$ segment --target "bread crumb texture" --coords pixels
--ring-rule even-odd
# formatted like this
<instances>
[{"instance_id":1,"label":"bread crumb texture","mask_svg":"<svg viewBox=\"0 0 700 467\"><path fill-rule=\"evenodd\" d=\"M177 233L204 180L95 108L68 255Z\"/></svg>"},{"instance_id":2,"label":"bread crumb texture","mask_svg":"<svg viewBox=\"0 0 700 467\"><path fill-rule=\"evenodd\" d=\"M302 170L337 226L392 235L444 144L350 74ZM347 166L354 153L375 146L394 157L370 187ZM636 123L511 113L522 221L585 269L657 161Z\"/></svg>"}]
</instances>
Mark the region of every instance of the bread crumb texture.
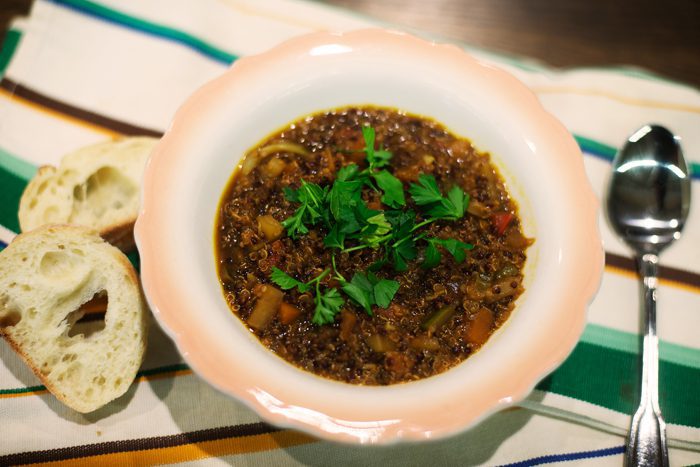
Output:
<instances>
[{"instance_id":1,"label":"bread crumb texture","mask_svg":"<svg viewBox=\"0 0 700 467\"><path fill-rule=\"evenodd\" d=\"M108 237L115 231L122 235L121 230L132 226L138 214L140 185L146 161L158 139L149 137L131 137L105 142L82 148L63 157L58 167L47 166L41 167L25 189L21 198L18 215L22 232L26 232L46 224L64 223L82 225L96 229L106 240L113 241Z\"/></svg>"},{"instance_id":2,"label":"bread crumb texture","mask_svg":"<svg viewBox=\"0 0 700 467\"><path fill-rule=\"evenodd\" d=\"M124 255L116 248L108 244L94 231L82 227L62 225L49 225L20 235L0 253L0 331L53 394L67 405L80 412L91 412L125 393L133 380L142 362L146 340L146 308L135 271ZM99 306L104 307L106 300L106 310L103 320Z\"/></svg>"}]
</instances>

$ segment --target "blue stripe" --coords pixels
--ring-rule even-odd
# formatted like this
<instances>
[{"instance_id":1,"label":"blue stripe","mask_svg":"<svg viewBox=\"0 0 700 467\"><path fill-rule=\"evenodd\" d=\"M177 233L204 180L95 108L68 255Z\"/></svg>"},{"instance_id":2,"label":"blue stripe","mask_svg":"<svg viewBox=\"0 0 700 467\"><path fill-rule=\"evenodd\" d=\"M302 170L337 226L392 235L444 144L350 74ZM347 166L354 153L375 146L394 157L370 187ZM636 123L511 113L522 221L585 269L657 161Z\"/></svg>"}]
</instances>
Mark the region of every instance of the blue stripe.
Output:
<instances>
[{"instance_id":1,"label":"blue stripe","mask_svg":"<svg viewBox=\"0 0 700 467\"><path fill-rule=\"evenodd\" d=\"M505 464L501 467L526 467L558 462L572 461L576 460L597 458L623 454L625 451L625 445L616 447L590 451L586 451L573 453L542 456L526 460L513 463Z\"/></svg>"}]
</instances>

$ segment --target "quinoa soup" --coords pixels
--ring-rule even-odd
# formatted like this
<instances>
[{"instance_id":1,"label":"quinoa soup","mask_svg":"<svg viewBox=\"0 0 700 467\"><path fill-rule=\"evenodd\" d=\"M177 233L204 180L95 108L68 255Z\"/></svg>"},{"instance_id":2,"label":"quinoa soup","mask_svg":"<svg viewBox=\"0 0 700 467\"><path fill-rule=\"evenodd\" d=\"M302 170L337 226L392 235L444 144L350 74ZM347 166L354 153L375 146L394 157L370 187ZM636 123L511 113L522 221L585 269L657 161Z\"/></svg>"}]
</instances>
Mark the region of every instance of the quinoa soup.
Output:
<instances>
[{"instance_id":1,"label":"quinoa soup","mask_svg":"<svg viewBox=\"0 0 700 467\"><path fill-rule=\"evenodd\" d=\"M526 251L533 240L523 236L518 211L488 153L479 152L469 140L454 135L436 121L388 108L364 106L328 110L299 119L250 149L233 175L220 201L215 236L218 273L227 304L268 349L299 368L327 378L355 384L382 385L412 381L441 373L474 354L509 316L521 292Z\"/></svg>"}]
</instances>

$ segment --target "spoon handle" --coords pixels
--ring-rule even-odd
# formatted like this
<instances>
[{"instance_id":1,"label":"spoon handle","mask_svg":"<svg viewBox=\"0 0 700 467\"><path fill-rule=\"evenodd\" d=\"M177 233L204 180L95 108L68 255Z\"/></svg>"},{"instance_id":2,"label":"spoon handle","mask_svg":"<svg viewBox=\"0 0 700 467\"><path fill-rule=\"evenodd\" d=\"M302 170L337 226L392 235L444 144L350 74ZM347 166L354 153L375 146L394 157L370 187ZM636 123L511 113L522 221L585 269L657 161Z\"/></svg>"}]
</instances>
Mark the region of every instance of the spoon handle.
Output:
<instances>
[{"instance_id":1,"label":"spoon handle","mask_svg":"<svg viewBox=\"0 0 700 467\"><path fill-rule=\"evenodd\" d=\"M645 253L638 258L638 266L642 281L645 333L643 345L641 389L641 396L640 405L632 419L630 431L625 454L625 466L668 466L668 453L666 441L665 424L661 414L658 402L658 338L656 332L656 290L658 279L658 255L650 253Z\"/></svg>"}]
</instances>

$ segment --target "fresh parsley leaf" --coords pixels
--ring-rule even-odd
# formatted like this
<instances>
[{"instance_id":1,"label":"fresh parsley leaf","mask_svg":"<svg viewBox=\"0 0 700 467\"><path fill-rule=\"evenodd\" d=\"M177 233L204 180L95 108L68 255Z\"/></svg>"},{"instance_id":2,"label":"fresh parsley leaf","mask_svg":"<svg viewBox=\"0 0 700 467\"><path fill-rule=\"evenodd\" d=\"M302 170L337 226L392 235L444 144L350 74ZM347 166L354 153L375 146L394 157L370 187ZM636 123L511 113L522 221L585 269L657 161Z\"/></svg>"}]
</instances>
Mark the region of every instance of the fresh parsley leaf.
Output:
<instances>
[{"instance_id":1,"label":"fresh parsley leaf","mask_svg":"<svg viewBox=\"0 0 700 467\"><path fill-rule=\"evenodd\" d=\"M380 168L386 166L393 155L390 151L385 150L381 148L378 150L375 149L375 138L376 136L374 127L364 126L362 128L363 137L365 141L365 146L364 150L366 154L366 158L369 166L369 171L371 172L376 168Z\"/></svg>"},{"instance_id":2,"label":"fresh parsley leaf","mask_svg":"<svg viewBox=\"0 0 700 467\"><path fill-rule=\"evenodd\" d=\"M394 296L398 290L400 285L398 281L386 279L382 279L373 284L373 290L374 300L375 304L383 308L387 308L393 299ZM372 273L368 273L369 279L373 276L376 278Z\"/></svg>"},{"instance_id":3,"label":"fresh parsley leaf","mask_svg":"<svg viewBox=\"0 0 700 467\"><path fill-rule=\"evenodd\" d=\"M391 237L389 233L391 229L391 224L386 220L383 212L379 213L367 219L367 231L371 232L363 238L364 242L368 246L372 248L378 248L380 244Z\"/></svg>"},{"instance_id":4,"label":"fresh parsley leaf","mask_svg":"<svg viewBox=\"0 0 700 467\"><path fill-rule=\"evenodd\" d=\"M325 247L329 248L333 248L344 249L345 233L340 232L339 225L341 224L335 224L324 238L323 242Z\"/></svg>"},{"instance_id":5,"label":"fresh parsley leaf","mask_svg":"<svg viewBox=\"0 0 700 467\"><path fill-rule=\"evenodd\" d=\"M361 273L355 273L350 282L345 282L341 287L344 293L350 297L355 303L364 308L368 315L372 316L373 314L371 308L373 301L373 288L366 276Z\"/></svg>"},{"instance_id":6,"label":"fresh parsley leaf","mask_svg":"<svg viewBox=\"0 0 700 467\"><path fill-rule=\"evenodd\" d=\"M442 246L449 252L451 253L457 263L463 262L466 258L466 251L470 250L474 248L473 244L466 243L453 238L447 239L433 239L433 242Z\"/></svg>"},{"instance_id":7,"label":"fresh parsley leaf","mask_svg":"<svg viewBox=\"0 0 700 467\"><path fill-rule=\"evenodd\" d=\"M337 289L333 288L329 288L321 294L317 287L317 293L315 299L315 307L314 314L312 318L312 322L318 325L329 324L334 322L336 316L340 311L344 303L344 300Z\"/></svg>"},{"instance_id":8,"label":"fresh parsley leaf","mask_svg":"<svg viewBox=\"0 0 700 467\"><path fill-rule=\"evenodd\" d=\"M290 187L284 187L283 190L285 197L288 201L297 203L301 201L299 201L298 190L296 190Z\"/></svg>"},{"instance_id":9,"label":"fresh parsley leaf","mask_svg":"<svg viewBox=\"0 0 700 467\"><path fill-rule=\"evenodd\" d=\"M417 251L413 237L409 236L390 246L390 254L395 270L400 272L406 270L408 266L408 261L415 259L417 255Z\"/></svg>"},{"instance_id":10,"label":"fresh parsley leaf","mask_svg":"<svg viewBox=\"0 0 700 467\"><path fill-rule=\"evenodd\" d=\"M459 187L455 186L448 193L448 197L440 200L441 201L428 210L428 214L436 218L443 219L455 220L463 217L465 211L470 197L462 191Z\"/></svg>"},{"instance_id":11,"label":"fresh parsley leaf","mask_svg":"<svg viewBox=\"0 0 700 467\"><path fill-rule=\"evenodd\" d=\"M383 308L388 307L395 294L399 288L399 282L386 279L381 279L371 272L365 274L359 273L355 273L351 281L343 283L342 288L343 292L351 298L353 302L364 308L368 315L373 316L371 306L377 305Z\"/></svg>"},{"instance_id":12,"label":"fresh parsley leaf","mask_svg":"<svg viewBox=\"0 0 700 467\"><path fill-rule=\"evenodd\" d=\"M415 239L413 236L413 230L415 226L416 214L413 210L400 211L396 210L385 211L385 216L392 226L392 236L390 242L386 245L387 259L390 259L396 271L405 271L408 265L408 261L415 259L417 255L417 250L415 246Z\"/></svg>"},{"instance_id":13,"label":"fresh parsley leaf","mask_svg":"<svg viewBox=\"0 0 700 467\"><path fill-rule=\"evenodd\" d=\"M441 257L441 253L437 248L434 243L429 241L427 247L424 252L424 260L421 266L426 269L432 268L436 266L440 263Z\"/></svg>"},{"instance_id":14,"label":"fresh parsley leaf","mask_svg":"<svg viewBox=\"0 0 700 467\"><path fill-rule=\"evenodd\" d=\"M411 183L409 187L409 192L416 203L417 204L422 206L441 201L443 198L436 181L433 175L419 174L418 184Z\"/></svg>"},{"instance_id":15,"label":"fresh parsley leaf","mask_svg":"<svg viewBox=\"0 0 700 467\"><path fill-rule=\"evenodd\" d=\"M299 292L303 293L309 290L309 286L305 283L299 281L278 268L273 266L270 278L273 282L279 286L284 290L288 290L296 287L299 291Z\"/></svg>"},{"instance_id":16,"label":"fresh parsley leaf","mask_svg":"<svg viewBox=\"0 0 700 467\"><path fill-rule=\"evenodd\" d=\"M379 187L385 194L380 198L383 203L393 208L398 208L406 204L404 194L402 182L392 174L386 170L382 170L371 174Z\"/></svg>"},{"instance_id":17,"label":"fresh parsley leaf","mask_svg":"<svg viewBox=\"0 0 700 467\"><path fill-rule=\"evenodd\" d=\"M343 166L337 173L336 177L336 181L347 181L355 178L359 172L359 167L355 164L348 164L350 165Z\"/></svg>"},{"instance_id":18,"label":"fresh parsley leaf","mask_svg":"<svg viewBox=\"0 0 700 467\"><path fill-rule=\"evenodd\" d=\"M362 202L361 193L362 181L358 180L336 180L333 185L328 195L329 207L334 219L340 223L352 222L356 220L352 208Z\"/></svg>"},{"instance_id":19,"label":"fresh parsley leaf","mask_svg":"<svg viewBox=\"0 0 700 467\"><path fill-rule=\"evenodd\" d=\"M447 197L443 197L435 179L432 175L421 174L419 177L419 184L410 184L409 192L416 204L423 207L426 214L435 220L439 219L454 220L461 218L464 214L468 205L469 197L462 189L457 186L452 187L448 193Z\"/></svg>"},{"instance_id":20,"label":"fresh parsley leaf","mask_svg":"<svg viewBox=\"0 0 700 467\"><path fill-rule=\"evenodd\" d=\"M287 230L287 233L291 238L296 239L300 234L302 235L308 233L308 229L304 223L304 216L306 208L302 206L290 217L281 222L282 226Z\"/></svg>"},{"instance_id":21,"label":"fresh parsley leaf","mask_svg":"<svg viewBox=\"0 0 700 467\"><path fill-rule=\"evenodd\" d=\"M287 234L295 240L299 235L308 233L308 229L307 225L315 225L321 221L328 223L328 218L327 209L325 203L328 187L323 188L316 184L307 182L302 179L300 188L295 190L288 187L284 189L285 197L292 202L302 203L292 216L284 220L281 224L287 230Z\"/></svg>"},{"instance_id":22,"label":"fresh parsley leaf","mask_svg":"<svg viewBox=\"0 0 700 467\"><path fill-rule=\"evenodd\" d=\"M437 266L441 259L441 254L437 246L441 246L451 254L457 263L463 262L466 258L466 251L473 249L474 245L451 238L447 239L433 238L427 238L428 245L424 253L424 260L421 266L427 269Z\"/></svg>"}]
</instances>

